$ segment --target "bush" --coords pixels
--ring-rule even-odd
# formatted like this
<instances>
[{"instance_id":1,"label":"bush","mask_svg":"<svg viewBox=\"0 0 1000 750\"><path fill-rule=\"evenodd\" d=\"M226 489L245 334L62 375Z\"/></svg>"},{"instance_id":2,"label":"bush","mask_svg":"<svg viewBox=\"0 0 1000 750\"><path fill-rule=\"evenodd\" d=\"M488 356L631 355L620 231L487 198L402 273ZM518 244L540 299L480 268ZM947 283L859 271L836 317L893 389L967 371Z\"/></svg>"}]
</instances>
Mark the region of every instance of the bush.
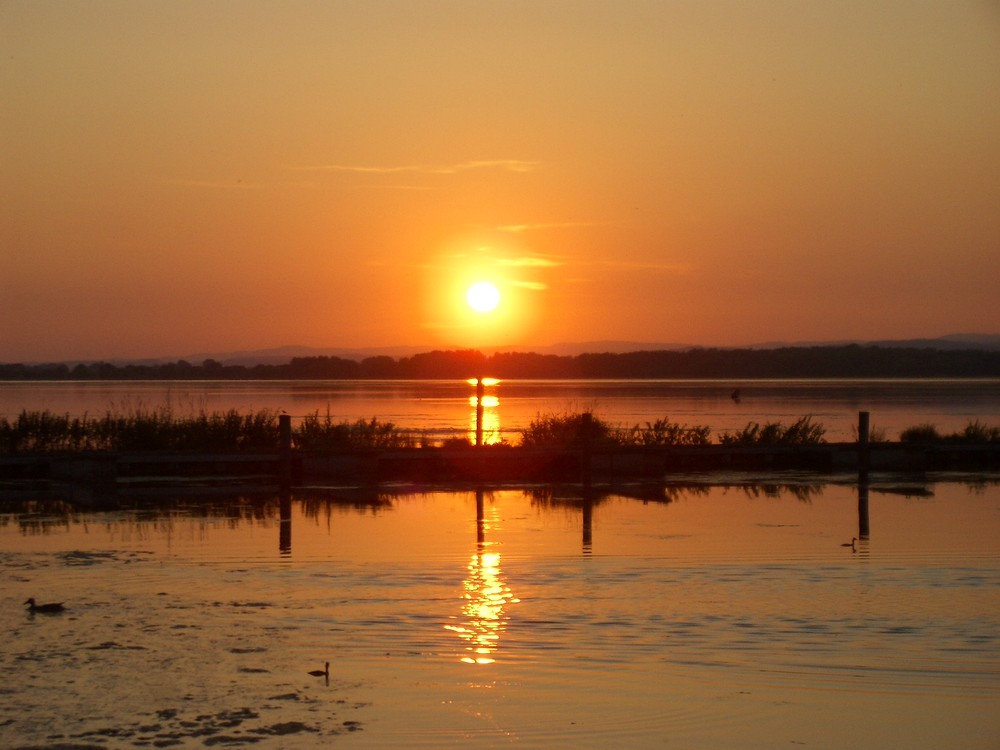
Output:
<instances>
[{"instance_id":1,"label":"bush","mask_svg":"<svg viewBox=\"0 0 1000 750\"><path fill-rule=\"evenodd\" d=\"M909 443L941 442L942 438L935 425L928 423L924 423L904 429L900 435L900 442Z\"/></svg>"},{"instance_id":2,"label":"bush","mask_svg":"<svg viewBox=\"0 0 1000 750\"><path fill-rule=\"evenodd\" d=\"M1000 442L1000 427L994 426L989 426L977 420L968 424L961 433L957 433L957 437L963 442L979 443L984 442Z\"/></svg>"},{"instance_id":3,"label":"bush","mask_svg":"<svg viewBox=\"0 0 1000 750\"><path fill-rule=\"evenodd\" d=\"M525 447L536 447L562 449L583 447L585 445L596 446L613 442L611 429L605 422L595 417L589 411L577 414L551 415L538 415L530 422L528 427L521 430L521 445Z\"/></svg>"},{"instance_id":4,"label":"bush","mask_svg":"<svg viewBox=\"0 0 1000 750\"><path fill-rule=\"evenodd\" d=\"M962 431L945 435L941 434L933 424L926 423L907 428L900 435L900 441L907 443L983 443L1000 442L1000 427L986 425L977 419L967 424Z\"/></svg>"}]
</instances>

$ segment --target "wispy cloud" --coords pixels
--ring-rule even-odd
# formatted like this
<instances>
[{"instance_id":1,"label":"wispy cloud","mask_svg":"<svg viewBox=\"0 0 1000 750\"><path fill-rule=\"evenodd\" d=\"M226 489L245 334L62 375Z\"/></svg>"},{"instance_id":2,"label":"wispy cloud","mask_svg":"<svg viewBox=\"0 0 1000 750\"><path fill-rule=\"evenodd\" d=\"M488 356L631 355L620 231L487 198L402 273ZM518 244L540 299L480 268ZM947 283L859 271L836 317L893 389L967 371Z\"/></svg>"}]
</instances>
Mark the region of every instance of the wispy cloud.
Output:
<instances>
[{"instance_id":1,"label":"wispy cloud","mask_svg":"<svg viewBox=\"0 0 1000 750\"><path fill-rule=\"evenodd\" d=\"M168 184L189 187L193 187L213 189L224 189L253 190L264 189L273 186L266 183L250 181L238 178L229 180L213 180L179 179L166 181Z\"/></svg>"},{"instance_id":2,"label":"wispy cloud","mask_svg":"<svg viewBox=\"0 0 1000 750\"><path fill-rule=\"evenodd\" d=\"M597 260L592 264L606 267L633 270L648 270L665 271L673 273L688 273L695 267L689 263L645 262L637 261L605 260Z\"/></svg>"},{"instance_id":3,"label":"wispy cloud","mask_svg":"<svg viewBox=\"0 0 1000 750\"><path fill-rule=\"evenodd\" d=\"M514 258L500 258L496 261L498 265L510 267L520 267L547 268L560 266L564 263L549 258L537 257L525 257Z\"/></svg>"},{"instance_id":4,"label":"wispy cloud","mask_svg":"<svg viewBox=\"0 0 1000 750\"><path fill-rule=\"evenodd\" d=\"M597 224L590 222L552 222L548 223L533 223L502 225L493 228L496 231L515 233L521 233L529 231L552 229L577 228L584 227L597 226Z\"/></svg>"},{"instance_id":5,"label":"wispy cloud","mask_svg":"<svg viewBox=\"0 0 1000 750\"><path fill-rule=\"evenodd\" d=\"M542 282L534 281L516 280L510 282L512 286L515 286L535 291L543 291L549 288L549 285Z\"/></svg>"},{"instance_id":6,"label":"wispy cloud","mask_svg":"<svg viewBox=\"0 0 1000 750\"><path fill-rule=\"evenodd\" d=\"M465 171L491 169L522 173L530 172L540 166L540 162L521 160L476 160L458 163L436 165L430 164L419 164L388 166L336 164L308 165L293 168L302 171L331 172L341 172L361 174L395 174L410 173L436 175L456 174Z\"/></svg>"}]
</instances>

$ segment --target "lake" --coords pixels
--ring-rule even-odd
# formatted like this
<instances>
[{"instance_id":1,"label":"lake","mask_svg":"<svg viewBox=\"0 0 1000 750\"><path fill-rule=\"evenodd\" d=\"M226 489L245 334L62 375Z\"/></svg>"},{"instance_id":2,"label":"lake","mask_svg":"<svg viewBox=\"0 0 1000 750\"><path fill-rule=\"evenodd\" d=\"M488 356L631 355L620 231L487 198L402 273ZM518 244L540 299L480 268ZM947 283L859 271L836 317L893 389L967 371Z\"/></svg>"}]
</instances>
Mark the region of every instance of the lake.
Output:
<instances>
[{"instance_id":1,"label":"lake","mask_svg":"<svg viewBox=\"0 0 1000 750\"><path fill-rule=\"evenodd\" d=\"M785 474L668 483L658 499L639 500L615 493L582 498L579 488L537 487L425 492L323 488L282 498L189 500L87 513L52 502L9 503L0 517L0 567L4 605L0 610L0 747L82 747L258 746L263 748L334 747L708 748L843 747L996 748L1000 742L1000 477L872 477L865 524L871 535L850 546L861 525L858 485ZM22 604L29 597L67 603L62 614L28 614ZM307 675L330 662L329 677Z\"/></svg>"},{"instance_id":2,"label":"lake","mask_svg":"<svg viewBox=\"0 0 1000 750\"><path fill-rule=\"evenodd\" d=\"M503 381L486 389L484 431L517 442L517 432L539 414L559 414L589 410L615 426L641 425L663 418L690 425L708 425L715 434L740 430L750 421L780 421L787 425L808 414L826 428L828 441L852 441L859 411L870 411L872 428L894 441L903 429L925 423L935 424L942 432L958 431L976 419L991 425L1000 425L1000 379L963 380L699 380ZM178 415L209 411L270 409L289 413L293 419L316 413L332 415L335 421L377 418L407 428L442 435L475 431L475 387L463 381L271 381L13 382L0 382L0 417L14 418L22 410L48 410L80 416L168 407Z\"/></svg>"}]
</instances>

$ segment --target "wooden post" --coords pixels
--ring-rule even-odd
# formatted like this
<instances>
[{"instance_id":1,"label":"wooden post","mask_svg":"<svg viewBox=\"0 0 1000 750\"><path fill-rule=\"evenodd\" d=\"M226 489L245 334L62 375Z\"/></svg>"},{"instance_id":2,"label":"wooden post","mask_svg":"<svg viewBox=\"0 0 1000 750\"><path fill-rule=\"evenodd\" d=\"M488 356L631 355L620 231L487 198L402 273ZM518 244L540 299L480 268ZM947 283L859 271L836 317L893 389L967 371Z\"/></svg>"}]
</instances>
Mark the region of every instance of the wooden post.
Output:
<instances>
[{"instance_id":1,"label":"wooden post","mask_svg":"<svg viewBox=\"0 0 1000 750\"><path fill-rule=\"evenodd\" d=\"M279 417L279 485L284 490L289 489L291 484L291 453L292 441L291 416L286 414L281 414Z\"/></svg>"},{"instance_id":2,"label":"wooden post","mask_svg":"<svg viewBox=\"0 0 1000 750\"><path fill-rule=\"evenodd\" d=\"M483 446L483 411L484 389L483 379L481 377L476 380L477 393L476 400L476 433L475 442L476 446Z\"/></svg>"},{"instance_id":3,"label":"wooden post","mask_svg":"<svg viewBox=\"0 0 1000 750\"><path fill-rule=\"evenodd\" d=\"M858 430L858 494L859 538L866 541L870 534L869 511L869 482L870 452L870 427L869 412L863 410L859 413Z\"/></svg>"},{"instance_id":4,"label":"wooden post","mask_svg":"<svg viewBox=\"0 0 1000 750\"><path fill-rule=\"evenodd\" d=\"M581 481L584 487L589 487L591 483L591 475L593 426L592 415L589 411L582 414L581 431Z\"/></svg>"},{"instance_id":5,"label":"wooden post","mask_svg":"<svg viewBox=\"0 0 1000 750\"><path fill-rule=\"evenodd\" d=\"M869 468L870 456L870 414L866 411L860 411L858 417L858 451L859 471L867 472Z\"/></svg>"}]
</instances>

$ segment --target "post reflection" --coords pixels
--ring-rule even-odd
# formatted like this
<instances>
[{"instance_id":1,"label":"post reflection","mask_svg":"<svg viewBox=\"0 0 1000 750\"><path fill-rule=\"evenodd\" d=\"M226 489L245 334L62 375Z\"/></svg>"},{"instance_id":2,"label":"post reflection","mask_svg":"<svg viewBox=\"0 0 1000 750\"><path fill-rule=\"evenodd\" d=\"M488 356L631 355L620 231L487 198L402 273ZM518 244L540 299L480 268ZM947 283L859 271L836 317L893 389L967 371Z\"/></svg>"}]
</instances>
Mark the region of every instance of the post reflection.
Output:
<instances>
[{"instance_id":1,"label":"post reflection","mask_svg":"<svg viewBox=\"0 0 1000 750\"><path fill-rule=\"evenodd\" d=\"M465 643L465 648L460 660L465 663L483 665L495 663L499 649L501 633L505 632L509 616L506 611L507 605L519 602L504 579L501 570L501 555L495 544L486 541L486 534L493 525L486 518L482 489L476 491L477 523L477 540L475 553L471 556L463 586L461 615L453 624L445 625L446 629L455 632Z\"/></svg>"},{"instance_id":2,"label":"post reflection","mask_svg":"<svg viewBox=\"0 0 1000 750\"><path fill-rule=\"evenodd\" d=\"M282 558L287 558L291 556L292 550L292 526L291 503L291 497L289 492L283 491L279 498L279 553Z\"/></svg>"}]
</instances>

